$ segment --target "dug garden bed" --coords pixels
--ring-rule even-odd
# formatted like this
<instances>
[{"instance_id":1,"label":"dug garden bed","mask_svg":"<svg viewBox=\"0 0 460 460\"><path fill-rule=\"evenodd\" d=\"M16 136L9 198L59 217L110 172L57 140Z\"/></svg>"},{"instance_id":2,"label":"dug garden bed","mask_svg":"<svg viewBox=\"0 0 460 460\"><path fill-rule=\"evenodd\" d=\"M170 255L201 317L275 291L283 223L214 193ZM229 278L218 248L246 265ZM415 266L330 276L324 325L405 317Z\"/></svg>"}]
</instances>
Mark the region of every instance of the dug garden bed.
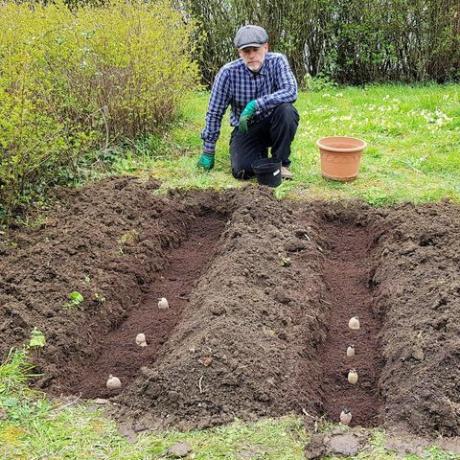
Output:
<instances>
[{"instance_id":1,"label":"dug garden bed","mask_svg":"<svg viewBox=\"0 0 460 460\"><path fill-rule=\"evenodd\" d=\"M54 395L79 395L83 398L110 398L119 418L129 419L134 429L171 426L185 429L226 423L236 417L247 419L293 413L336 420L345 405L354 415L352 424L401 426L414 433L460 435L459 315L460 311L459 257L460 206L449 202L416 206L407 204L376 209L359 202L293 202L276 200L269 189L253 187L222 192L200 191L157 193L157 182L115 177L77 190L58 190L54 206L27 228L11 229L1 240L0 283L0 351L5 359L10 349L28 342L34 328L45 335L47 345L30 350L39 375L32 384ZM123 386L116 391L105 388L109 374L119 377ZM359 315L362 324L359 332L348 329L348 318ZM354 366L359 374L358 385L349 385L346 374ZM144 332L148 345L140 348L135 341L136 334ZM348 359L344 350L353 342L357 356ZM169 309L159 309L157 304L160 297L168 298Z\"/></svg>"}]
</instances>

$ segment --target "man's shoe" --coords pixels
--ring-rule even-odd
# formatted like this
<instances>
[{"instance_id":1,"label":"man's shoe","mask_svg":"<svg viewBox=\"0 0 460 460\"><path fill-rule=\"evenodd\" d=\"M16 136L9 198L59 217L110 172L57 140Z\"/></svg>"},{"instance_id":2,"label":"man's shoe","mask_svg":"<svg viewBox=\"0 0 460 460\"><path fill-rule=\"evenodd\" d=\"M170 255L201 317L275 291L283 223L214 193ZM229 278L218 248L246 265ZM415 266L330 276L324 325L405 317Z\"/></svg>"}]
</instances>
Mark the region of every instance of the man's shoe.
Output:
<instances>
[{"instance_id":1,"label":"man's shoe","mask_svg":"<svg viewBox=\"0 0 460 460\"><path fill-rule=\"evenodd\" d=\"M282 166L281 169L281 176L283 179L287 179L289 180L293 178L293 174L289 169L287 166Z\"/></svg>"}]
</instances>

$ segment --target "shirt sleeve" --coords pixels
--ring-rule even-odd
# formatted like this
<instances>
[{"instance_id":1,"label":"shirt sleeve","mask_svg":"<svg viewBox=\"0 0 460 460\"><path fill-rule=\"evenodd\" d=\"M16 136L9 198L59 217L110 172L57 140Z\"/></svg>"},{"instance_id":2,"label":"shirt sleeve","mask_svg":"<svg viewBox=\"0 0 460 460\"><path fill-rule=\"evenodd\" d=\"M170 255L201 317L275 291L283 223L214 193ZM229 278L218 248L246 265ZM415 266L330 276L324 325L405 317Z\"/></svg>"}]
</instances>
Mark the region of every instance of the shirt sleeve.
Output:
<instances>
[{"instance_id":1,"label":"shirt sleeve","mask_svg":"<svg viewBox=\"0 0 460 460\"><path fill-rule=\"evenodd\" d=\"M231 100L229 73L225 68L222 68L217 75L211 91L211 95L206 116L206 123L201 135L203 142L203 148L204 152L211 153L215 153L215 145L220 133L222 118Z\"/></svg>"},{"instance_id":2,"label":"shirt sleeve","mask_svg":"<svg viewBox=\"0 0 460 460\"><path fill-rule=\"evenodd\" d=\"M276 85L279 89L273 93L260 97L256 100L258 112L263 112L273 108L283 103L289 103L294 102L297 98L297 83L294 75L285 56L280 54L274 67L273 71L275 75L275 79Z\"/></svg>"}]
</instances>

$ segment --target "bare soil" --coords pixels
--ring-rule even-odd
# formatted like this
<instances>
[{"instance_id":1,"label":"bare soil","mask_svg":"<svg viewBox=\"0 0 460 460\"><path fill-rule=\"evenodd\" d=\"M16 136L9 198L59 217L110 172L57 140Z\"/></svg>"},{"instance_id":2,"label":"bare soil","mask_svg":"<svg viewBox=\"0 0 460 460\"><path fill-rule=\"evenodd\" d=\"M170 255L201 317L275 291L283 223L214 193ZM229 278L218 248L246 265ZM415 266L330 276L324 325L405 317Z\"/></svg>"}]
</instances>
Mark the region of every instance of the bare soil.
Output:
<instances>
[{"instance_id":1,"label":"bare soil","mask_svg":"<svg viewBox=\"0 0 460 460\"><path fill-rule=\"evenodd\" d=\"M135 431L156 426L186 429L226 423L236 417L247 419L293 413L336 420L344 406L353 411L352 425L374 426L380 424L403 428L417 434L460 436L460 259L460 206L448 202L417 206L406 204L377 210L359 202L320 202L298 203L275 200L268 189L252 187L222 192L172 192L163 197L156 192L158 183L130 178L113 178L76 190L58 190L54 206L28 228L14 228L0 242L0 352L4 358L11 348L27 342L34 326L46 334L47 346L31 353L40 376L33 384L53 395L80 395L84 398L110 398L116 404L118 417L132 419ZM122 390L108 391L104 384L110 373L122 380ZM66 306L69 292L79 291L85 299L79 306ZM360 316L362 329L353 332L347 327L350 316ZM350 367L358 369L358 385L350 385L346 378ZM145 349L134 344L137 333L146 333L148 345ZM157 298L167 297L170 309L158 310ZM346 358L346 347L353 342L357 356Z\"/></svg>"}]
</instances>

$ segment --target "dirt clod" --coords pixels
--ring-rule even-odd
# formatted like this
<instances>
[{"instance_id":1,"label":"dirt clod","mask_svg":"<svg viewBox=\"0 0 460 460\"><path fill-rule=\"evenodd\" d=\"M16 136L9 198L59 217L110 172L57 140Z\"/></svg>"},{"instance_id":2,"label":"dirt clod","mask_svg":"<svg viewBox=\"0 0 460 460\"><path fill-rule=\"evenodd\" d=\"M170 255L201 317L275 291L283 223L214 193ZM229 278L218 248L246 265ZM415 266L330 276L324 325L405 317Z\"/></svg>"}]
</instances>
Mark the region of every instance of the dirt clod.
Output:
<instances>
[{"instance_id":1,"label":"dirt clod","mask_svg":"<svg viewBox=\"0 0 460 460\"><path fill-rule=\"evenodd\" d=\"M170 447L167 452L167 455L172 458L183 458L190 454L192 450L192 449L190 444L186 442L179 442Z\"/></svg>"},{"instance_id":2,"label":"dirt clod","mask_svg":"<svg viewBox=\"0 0 460 460\"><path fill-rule=\"evenodd\" d=\"M358 438L354 435L349 433L333 436L329 441L329 452L333 455L351 456L355 456L359 451L360 447L360 443Z\"/></svg>"},{"instance_id":3,"label":"dirt clod","mask_svg":"<svg viewBox=\"0 0 460 460\"><path fill-rule=\"evenodd\" d=\"M314 434L304 450L305 457L312 460L322 458L326 456L342 456L351 457L357 455L365 446L368 436L368 432L360 429L355 429L348 432L334 431L330 433L322 433Z\"/></svg>"}]
</instances>

